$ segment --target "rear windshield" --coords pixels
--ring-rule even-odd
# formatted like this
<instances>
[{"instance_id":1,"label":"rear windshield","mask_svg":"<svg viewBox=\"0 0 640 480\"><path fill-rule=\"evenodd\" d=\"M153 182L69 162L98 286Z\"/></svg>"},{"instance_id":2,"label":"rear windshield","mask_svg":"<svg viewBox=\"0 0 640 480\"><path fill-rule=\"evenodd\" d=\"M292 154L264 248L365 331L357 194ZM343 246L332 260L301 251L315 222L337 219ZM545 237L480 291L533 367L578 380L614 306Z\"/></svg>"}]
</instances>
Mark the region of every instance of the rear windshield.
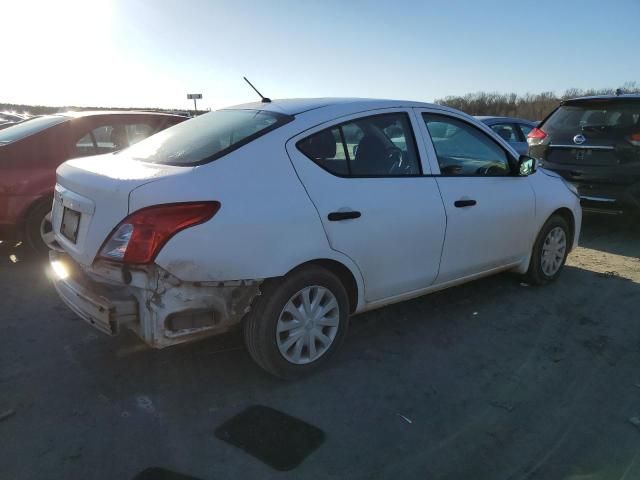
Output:
<instances>
[{"instance_id":1,"label":"rear windshield","mask_svg":"<svg viewBox=\"0 0 640 480\"><path fill-rule=\"evenodd\" d=\"M256 110L217 110L176 125L146 139L127 149L120 151L135 159L147 162L181 166L198 165L214 160L274 129L290 121L292 117L278 113Z\"/></svg>"},{"instance_id":2,"label":"rear windshield","mask_svg":"<svg viewBox=\"0 0 640 480\"><path fill-rule=\"evenodd\" d=\"M578 129L587 130L609 130L618 129L625 130L637 128L640 124L640 102L628 101L586 101L579 103L560 106L546 121L542 129L548 132L556 130L574 130Z\"/></svg>"},{"instance_id":3,"label":"rear windshield","mask_svg":"<svg viewBox=\"0 0 640 480\"><path fill-rule=\"evenodd\" d=\"M52 116L44 116L30 119L7 128L0 130L0 145L7 144L24 138L37 133L58 124L68 120L68 117L59 115L54 115Z\"/></svg>"}]
</instances>

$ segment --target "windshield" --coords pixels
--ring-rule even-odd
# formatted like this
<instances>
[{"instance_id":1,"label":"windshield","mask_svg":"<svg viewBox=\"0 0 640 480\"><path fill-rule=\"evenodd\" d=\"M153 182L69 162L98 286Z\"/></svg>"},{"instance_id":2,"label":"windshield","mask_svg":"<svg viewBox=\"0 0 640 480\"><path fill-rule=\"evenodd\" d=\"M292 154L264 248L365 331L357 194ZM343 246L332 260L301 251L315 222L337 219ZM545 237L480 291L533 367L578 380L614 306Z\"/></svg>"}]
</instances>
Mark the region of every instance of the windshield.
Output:
<instances>
[{"instance_id":1,"label":"windshield","mask_svg":"<svg viewBox=\"0 0 640 480\"><path fill-rule=\"evenodd\" d=\"M69 118L61 115L53 115L30 119L0 131L0 145L10 143L24 138L37 133L67 120Z\"/></svg>"},{"instance_id":2,"label":"windshield","mask_svg":"<svg viewBox=\"0 0 640 480\"><path fill-rule=\"evenodd\" d=\"M548 132L556 130L574 130L578 128L585 130L592 130L633 129L639 125L640 113L640 102L602 101L587 102L571 105L564 105L558 108L545 123L543 129Z\"/></svg>"},{"instance_id":3,"label":"windshield","mask_svg":"<svg viewBox=\"0 0 640 480\"><path fill-rule=\"evenodd\" d=\"M201 116L185 122L163 131L140 142L134 146L123 151L134 159L147 162L182 166L203 164L216 159L274 129L290 121L292 117L278 113L255 110L219 110Z\"/></svg>"}]
</instances>

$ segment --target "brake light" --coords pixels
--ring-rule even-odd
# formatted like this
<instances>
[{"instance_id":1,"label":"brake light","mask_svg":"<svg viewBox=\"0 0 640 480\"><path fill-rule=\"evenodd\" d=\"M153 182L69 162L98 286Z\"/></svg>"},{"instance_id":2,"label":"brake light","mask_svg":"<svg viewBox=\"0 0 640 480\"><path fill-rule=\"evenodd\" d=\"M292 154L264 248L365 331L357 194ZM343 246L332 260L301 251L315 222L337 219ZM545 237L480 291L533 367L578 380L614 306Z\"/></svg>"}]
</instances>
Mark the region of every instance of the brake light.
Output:
<instances>
[{"instance_id":1,"label":"brake light","mask_svg":"<svg viewBox=\"0 0 640 480\"><path fill-rule=\"evenodd\" d=\"M638 132L633 133L627 137L627 141L633 145L637 147L640 147L640 131Z\"/></svg>"},{"instance_id":2,"label":"brake light","mask_svg":"<svg viewBox=\"0 0 640 480\"><path fill-rule=\"evenodd\" d=\"M205 222L212 218L220 208L220 203L216 201L210 202L195 202L157 205L141 209L127 216L113 231L102 246L99 255L102 258L127 264L146 264L151 263L168 240L180 231Z\"/></svg>"},{"instance_id":3,"label":"brake light","mask_svg":"<svg viewBox=\"0 0 640 480\"><path fill-rule=\"evenodd\" d=\"M536 127L531 130L527 136L528 139L532 139L541 140L547 137L547 134L542 130Z\"/></svg>"}]
</instances>

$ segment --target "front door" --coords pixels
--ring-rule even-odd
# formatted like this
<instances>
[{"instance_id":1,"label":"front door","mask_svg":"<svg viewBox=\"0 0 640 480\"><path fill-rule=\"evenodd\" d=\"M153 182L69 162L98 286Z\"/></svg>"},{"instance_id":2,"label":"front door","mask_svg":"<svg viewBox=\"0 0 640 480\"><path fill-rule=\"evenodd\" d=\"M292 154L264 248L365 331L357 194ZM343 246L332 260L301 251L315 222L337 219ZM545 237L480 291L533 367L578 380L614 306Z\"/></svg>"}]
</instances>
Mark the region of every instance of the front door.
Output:
<instances>
[{"instance_id":1,"label":"front door","mask_svg":"<svg viewBox=\"0 0 640 480\"><path fill-rule=\"evenodd\" d=\"M348 117L340 123L325 124L288 141L287 150L295 169L319 213L331 247L353 259L364 275L365 301L372 302L429 286L437 276L446 222L443 204L434 178L423 175L420 154L424 155L424 145L418 146L415 139L411 112L386 110L378 115L374 112Z\"/></svg>"},{"instance_id":2,"label":"front door","mask_svg":"<svg viewBox=\"0 0 640 480\"><path fill-rule=\"evenodd\" d=\"M427 147L435 161L434 170L439 169L437 180L445 207L447 218L447 230L438 279L439 284L521 261L527 256L531 248L531 240L534 236L535 195L527 177L516 176L512 173L515 160L509 152L489 135L465 119L441 112L432 112L422 110L421 114Z\"/></svg>"}]
</instances>

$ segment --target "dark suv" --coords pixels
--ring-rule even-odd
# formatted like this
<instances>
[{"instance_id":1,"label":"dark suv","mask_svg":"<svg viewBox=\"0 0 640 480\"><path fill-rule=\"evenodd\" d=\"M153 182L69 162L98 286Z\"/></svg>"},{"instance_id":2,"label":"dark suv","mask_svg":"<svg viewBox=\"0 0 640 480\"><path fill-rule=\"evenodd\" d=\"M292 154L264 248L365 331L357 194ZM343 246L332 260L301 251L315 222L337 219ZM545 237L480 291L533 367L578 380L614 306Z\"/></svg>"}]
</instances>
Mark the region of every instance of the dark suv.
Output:
<instances>
[{"instance_id":1,"label":"dark suv","mask_svg":"<svg viewBox=\"0 0 640 480\"><path fill-rule=\"evenodd\" d=\"M529 154L539 160L544 168L555 171L578 188L584 210L599 211L605 213L621 213L629 211L640 212L640 95L619 95L576 98L565 101L536 128L528 134Z\"/></svg>"}]
</instances>

